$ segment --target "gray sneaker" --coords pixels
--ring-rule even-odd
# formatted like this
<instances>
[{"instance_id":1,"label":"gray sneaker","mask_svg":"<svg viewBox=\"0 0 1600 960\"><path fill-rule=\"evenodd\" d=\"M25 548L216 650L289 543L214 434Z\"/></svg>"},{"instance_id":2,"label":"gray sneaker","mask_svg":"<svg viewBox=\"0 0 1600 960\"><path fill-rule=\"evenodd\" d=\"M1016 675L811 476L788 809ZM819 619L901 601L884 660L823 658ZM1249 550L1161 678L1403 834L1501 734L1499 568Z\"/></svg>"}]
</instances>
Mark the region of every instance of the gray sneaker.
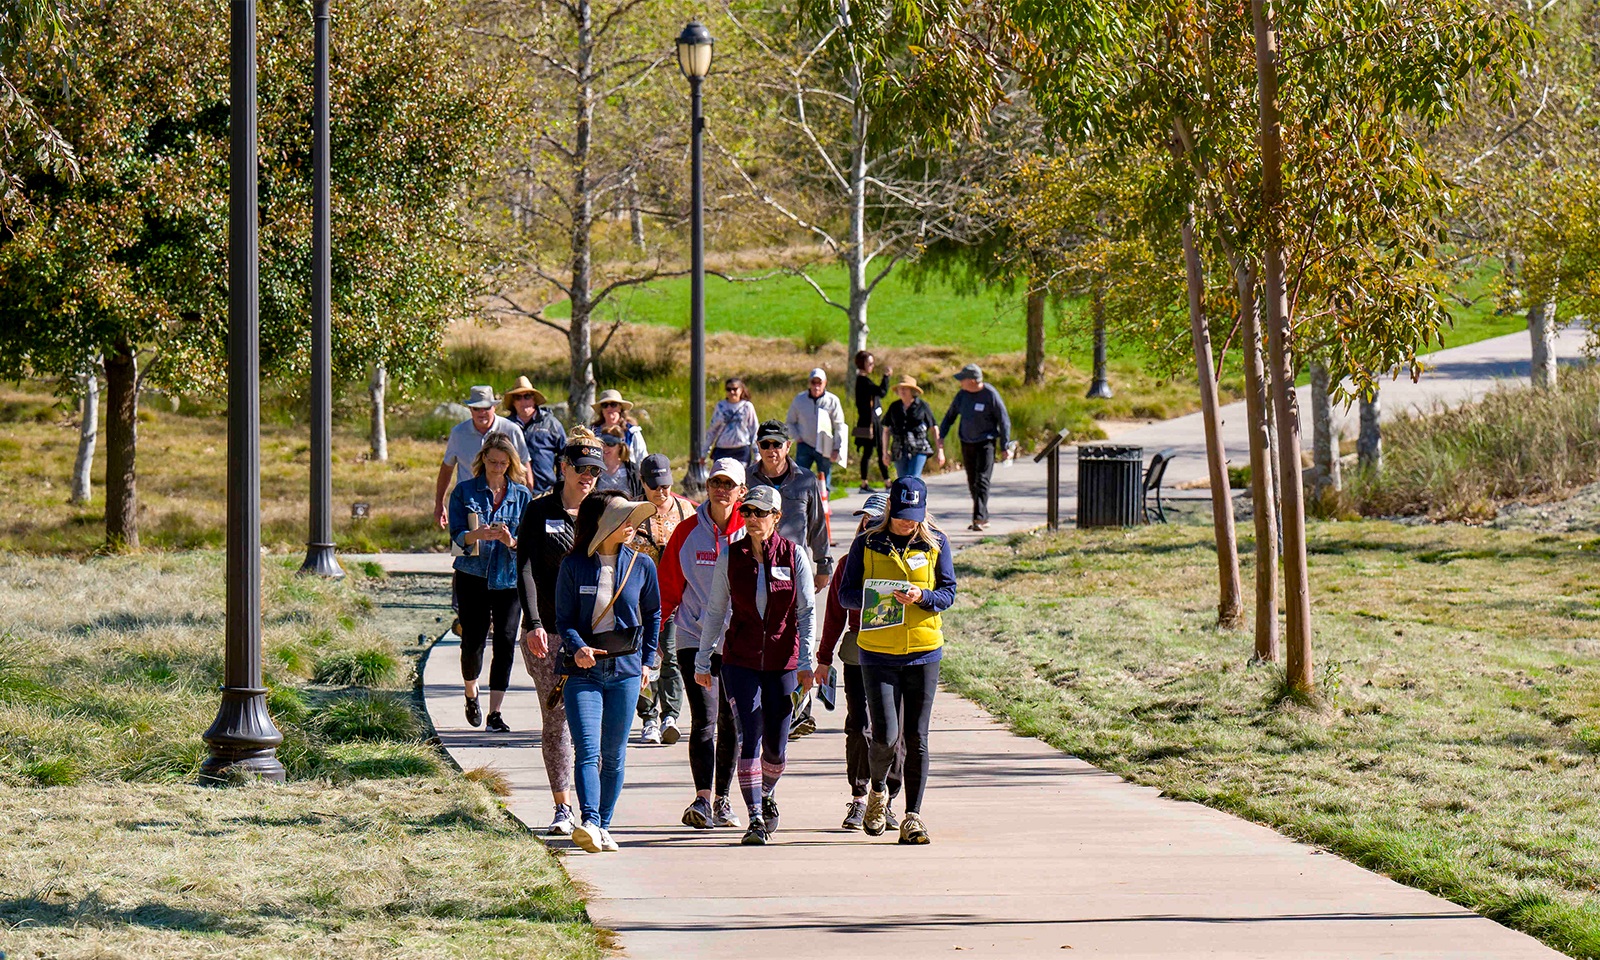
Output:
<instances>
[{"instance_id":1,"label":"gray sneaker","mask_svg":"<svg viewBox=\"0 0 1600 960\"><path fill-rule=\"evenodd\" d=\"M761 818L765 824L765 830L768 836L775 833L778 829L780 816L779 809L773 796L765 796L762 802Z\"/></svg>"},{"instance_id":2,"label":"gray sneaker","mask_svg":"<svg viewBox=\"0 0 1600 960\"><path fill-rule=\"evenodd\" d=\"M744 825L735 813L727 797L717 797L713 804L713 826L738 828Z\"/></svg>"},{"instance_id":3,"label":"gray sneaker","mask_svg":"<svg viewBox=\"0 0 1600 960\"><path fill-rule=\"evenodd\" d=\"M553 820L547 830L545 835L551 837L564 837L571 836L577 824L571 808L565 804L556 804Z\"/></svg>"},{"instance_id":4,"label":"gray sneaker","mask_svg":"<svg viewBox=\"0 0 1600 960\"><path fill-rule=\"evenodd\" d=\"M866 800L858 799L852 799L848 804L846 817L842 823L842 828L846 830L862 830L866 808Z\"/></svg>"},{"instance_id":5,"label":"gray sneaker","mask_svg":"<svg viewBox=\"0 0 1600 960\"><path fill-rule=\"evenodd\" d=\"M697 829L711 829L714 824L714 816L711 803L707 799L697 796L693 802L684 812L682 819L684 825Z\"/></svg>"}]
</instances>

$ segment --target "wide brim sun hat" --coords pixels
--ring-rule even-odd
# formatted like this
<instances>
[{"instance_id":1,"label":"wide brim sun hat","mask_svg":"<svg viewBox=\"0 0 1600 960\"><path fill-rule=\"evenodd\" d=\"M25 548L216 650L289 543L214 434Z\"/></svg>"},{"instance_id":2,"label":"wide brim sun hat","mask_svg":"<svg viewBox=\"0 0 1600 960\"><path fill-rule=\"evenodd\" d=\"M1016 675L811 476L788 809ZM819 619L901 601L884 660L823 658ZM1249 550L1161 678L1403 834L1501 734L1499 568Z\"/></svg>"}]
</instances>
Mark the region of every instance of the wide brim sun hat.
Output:
<instances>
[{"instance_id":1,"label":"wide brim sun hat","mask_svg":"<svg viewBox=\"0 0 1600 960\"><path fill-rule=\"evenodd\" d=\"M589 556L594 556L599 546L611 535L621 528L634 529L657 512L656 506L648 502L639 502L617 497L608 501L601 517L595 534L586 549Z\"/></svg>"},{"instance_id":2,"label":"wide brim sun hat","mask_svg":"<svg viewBox=\"0 0 1600 960\"><path fill-rule=\"evenodd\" d=\"M600 394L596 401L595 406L598 407L608 403L616 403L620 405L624 411L632 409L634 405L631 401L624 399L618 390L612 389L607 389Z\"/></svg>"}]
</instances>

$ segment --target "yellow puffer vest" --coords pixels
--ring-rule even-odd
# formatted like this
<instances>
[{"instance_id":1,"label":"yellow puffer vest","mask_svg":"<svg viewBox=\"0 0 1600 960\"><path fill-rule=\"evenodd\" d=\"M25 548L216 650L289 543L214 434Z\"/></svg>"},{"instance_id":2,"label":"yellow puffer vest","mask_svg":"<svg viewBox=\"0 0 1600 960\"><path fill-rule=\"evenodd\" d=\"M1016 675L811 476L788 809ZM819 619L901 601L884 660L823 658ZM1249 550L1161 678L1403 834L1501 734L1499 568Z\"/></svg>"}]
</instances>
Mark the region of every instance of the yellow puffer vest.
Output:
<instances>
[{"instance_id":1,"label":"yellow puffer vest","mask_svg":"<svg viewBox=\"0 0 1600 960\"><path fill-rule=\"evenodd\" d=\"M862 613L862 627L857 641L861 649L887 655L902 655L927 652L939 648L943 642L940 616L914 604L906 604L904 622L891 626L869 627L873 612L873 595L869 592ZM909 582L926 592L934 589L940 551L919 542L902 552L894 551L886 537L870 537L863 554L863 587L870 580L888 580Z\"/></svg>"}]
</instances>

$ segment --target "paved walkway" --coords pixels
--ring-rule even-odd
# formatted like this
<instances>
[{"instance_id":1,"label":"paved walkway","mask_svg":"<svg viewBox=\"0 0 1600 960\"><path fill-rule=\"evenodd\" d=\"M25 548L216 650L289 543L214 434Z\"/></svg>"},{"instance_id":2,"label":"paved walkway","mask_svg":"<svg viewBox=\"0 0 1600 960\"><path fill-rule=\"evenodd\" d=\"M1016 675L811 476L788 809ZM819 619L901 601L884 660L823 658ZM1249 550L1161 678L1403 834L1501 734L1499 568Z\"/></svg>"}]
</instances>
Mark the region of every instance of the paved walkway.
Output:
<instances>
[{"instance_id":1,"label":"paved walkway","mask_svg":"<svg viewBox=\"0 0 1600 960\"><path fill-rule=\"evenodd\" d=\"M692 798L685 746L629 746L627 782L613 830L624 850L616 855L563 854L564 864L586 892L594 923L617 933L621 955L643 958L904 957L947 955L957 950L998 957L1089 956L1128 958L1554 958L1560 956L1527 936L1261 827L1196 804L1169 801L1033 740L1012 735L976 706L946 693L935 706L931 783L924 810L936 842L927 848L906 848L839 829L848 793L842 772L842 712L819 711L819 732L791 745L789 766L779 791L784 816L778 842L766 848L742 849L734 831L697 832L678 825L682 807ZM493 764L514 785L509 808L536 830L549 821L550 801L539 751L537 695L518 666L504 712L515 734L495 737L464 724L456 642L436 645L423 672L428 709L444 745L464 768ZM1439 354L1435 377L1385 388L1386 415L1439 398L1451 403L1486 391L1496 375L1526 375L1527 337L1522 334ZM996 472L991 536L1035 527L1043 522L1043 466L1023 462ZM1186 417L1128 432L1116 440L1156 449L1179 447L1169 484L1205 476L1199 417ZM965 480L953 474L930 479L932 505L958 547L968 544ZM395 571L445 572L446 555L370 556ZM1226 442L1242 462L1242 404L1224 408ZM1570 333L1561 352L1577 352ZM1076 475L1069 455L1063 478Z\"/></svg>"}]
</instances>

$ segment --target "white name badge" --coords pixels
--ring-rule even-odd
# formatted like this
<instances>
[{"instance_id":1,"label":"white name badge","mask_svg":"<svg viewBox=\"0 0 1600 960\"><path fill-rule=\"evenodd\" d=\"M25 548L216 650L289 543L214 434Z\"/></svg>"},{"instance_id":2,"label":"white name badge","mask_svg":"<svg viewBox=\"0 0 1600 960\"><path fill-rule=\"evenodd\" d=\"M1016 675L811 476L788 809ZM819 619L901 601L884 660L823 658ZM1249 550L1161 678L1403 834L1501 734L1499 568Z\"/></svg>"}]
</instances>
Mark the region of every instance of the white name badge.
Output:
<instances>
[{"instance_id":1,"label":"white name badge","mask_svg":"<svg viewBox=\"0 0 1600 960\"><path fill-rule=\"evenodd\" d=\"M974 404L974 411L980 412L985 410L985 404L981 402Z\"/></svg>"},{"instance_id":2,"label":"white name badge","mask_svg":"<svg viewBox=\"0 0 1600 960\"><path fill-rule=\"evenodd\" d=\"M928 558L923 555L918 555L907 558L907 567L912 570L917 570L925 567L928 563Z\"/></svg>"},{"instance_id":3,"label":"white name badge","mask_svg":"<svg viewBox=\"0 0 1600 960\"><path fill-rule=\"evenodd\" d=\"M580 585L579 589L580 595L593 595L597 593L597 586L593 585Z\"/></svg>"},{"instance_id":4,"label":"white name badge","mask_svg":"<svg viewBox=\"0 0 1600 960\"><path fill-rule=\"evenodd\" d=\"M557 535L566 533L566 522L558 519L545 519L545 531L547 535Z\"/></svg>"},{"instance_id":5,"label":"white name badge","mask_svg":"<svg viewBox=\"0 0 1600 960\"><path fill-rule=\"evenodd\" d=\"M786 566L772 566L771 571L773 579L779 581L788 581L792 580L792 575L791 568Z\"/></svg>"}]
</instances>

